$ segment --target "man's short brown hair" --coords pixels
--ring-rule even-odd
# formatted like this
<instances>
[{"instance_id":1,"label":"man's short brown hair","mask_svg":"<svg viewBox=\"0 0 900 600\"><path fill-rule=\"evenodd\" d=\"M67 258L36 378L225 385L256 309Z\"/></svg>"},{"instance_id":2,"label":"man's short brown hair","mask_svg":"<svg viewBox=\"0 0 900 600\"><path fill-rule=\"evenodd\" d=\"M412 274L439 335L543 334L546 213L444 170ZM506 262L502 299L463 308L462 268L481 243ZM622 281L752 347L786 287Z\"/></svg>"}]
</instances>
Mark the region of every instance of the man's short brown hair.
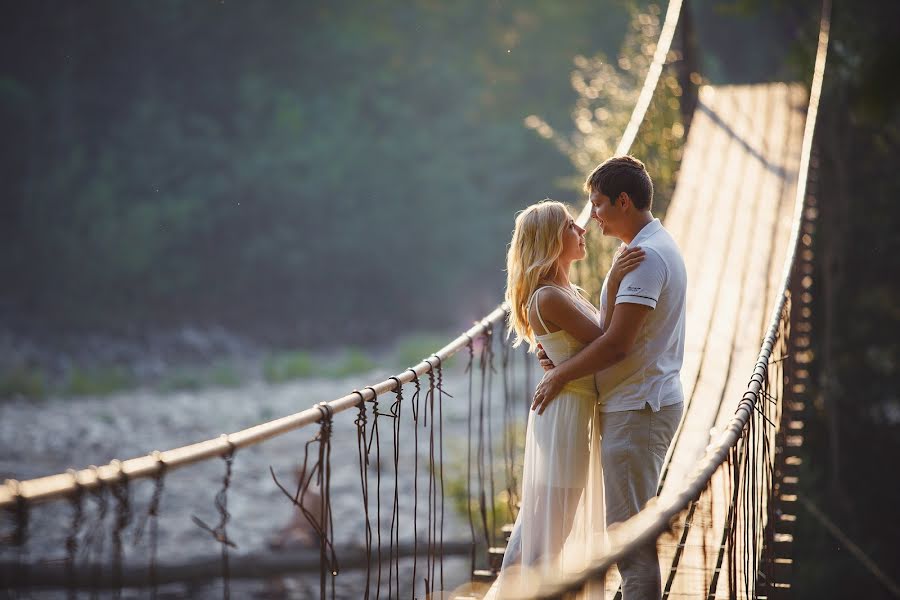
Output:
<instances>
[{"instance_id":1,"label":"man's short brown hair","mask_svg":"<svg viewBox=\"0 0 900 600\"><path fill-rule=\"evenodd\" d=\"M611 157L596 167L586 180L584 186L585 190L588 194L598 191L602 194L609 197L613 204L623 191L628 194L634 206L639 210L648 210L652 207L653 189L653 183L643 163L630 155Z\"/></svg>"}]
</instances>

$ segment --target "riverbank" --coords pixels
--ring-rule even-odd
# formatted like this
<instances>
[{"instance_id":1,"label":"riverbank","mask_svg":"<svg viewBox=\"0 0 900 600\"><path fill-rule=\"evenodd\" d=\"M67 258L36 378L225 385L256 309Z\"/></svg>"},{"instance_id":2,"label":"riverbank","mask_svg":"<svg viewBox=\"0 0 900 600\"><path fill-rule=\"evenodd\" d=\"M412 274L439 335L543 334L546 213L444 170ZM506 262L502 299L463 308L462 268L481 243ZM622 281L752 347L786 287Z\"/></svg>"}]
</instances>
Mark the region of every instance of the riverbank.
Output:
<instances>
[{"instance_id":1,"label":"riverbank","mask_svg":"<svg viewBox=\"0 0 900 600\"><path fill-rule=\"evenodd\" d=\"M335 380L354 375L362 375L380 365L388 365L401 370L435 351L455 336L450 333L411 333L377 347L344 346L332 348L270 347L220 328L183 327L179 329L124 336L104 334L27 334L0 329L0 402L15 399L39 400L88 396L103 396L129 390L150 389L163 393L211 388L235 388L257 381L276 384L299 379L322 378Z\"/></svg>"}]
</instances>

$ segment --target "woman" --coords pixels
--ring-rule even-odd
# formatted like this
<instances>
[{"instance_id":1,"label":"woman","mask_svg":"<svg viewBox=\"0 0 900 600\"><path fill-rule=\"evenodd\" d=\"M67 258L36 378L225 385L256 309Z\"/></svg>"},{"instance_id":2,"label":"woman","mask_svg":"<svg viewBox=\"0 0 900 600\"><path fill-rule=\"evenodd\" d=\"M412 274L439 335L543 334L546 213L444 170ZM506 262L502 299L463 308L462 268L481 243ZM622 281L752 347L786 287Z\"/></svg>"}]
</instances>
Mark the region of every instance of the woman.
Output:
<instances>
[{"instance_id":1,"label":"woman","mask_svg":"<svg viewBox=\"0 0 900 600\"><path fill-rule=\"evenodd\" d=\"M525 448L521 506L504 558L501 574L485 598L534 591L536 583L549 577L582 569L586 559L598 552L605 539L604 503L597 418L597 393L592 376L571 382L543 414L529 413ZM611 321L617 291L622 277L643 261L643 251L637 248L617 252L607 286L609 314L602 315L569 280L570 264L585 257L585 229L577 225L563 203L545 200L525 209L517 217L507 259L507 279L506 300L510 308L510 330L515 336L513 347L527 341L531 353L540 345L555 364L560 364L602 334ZM602 586L595 585L586 590L588 598L602 594Z\"/></svg>"}]
</instances>

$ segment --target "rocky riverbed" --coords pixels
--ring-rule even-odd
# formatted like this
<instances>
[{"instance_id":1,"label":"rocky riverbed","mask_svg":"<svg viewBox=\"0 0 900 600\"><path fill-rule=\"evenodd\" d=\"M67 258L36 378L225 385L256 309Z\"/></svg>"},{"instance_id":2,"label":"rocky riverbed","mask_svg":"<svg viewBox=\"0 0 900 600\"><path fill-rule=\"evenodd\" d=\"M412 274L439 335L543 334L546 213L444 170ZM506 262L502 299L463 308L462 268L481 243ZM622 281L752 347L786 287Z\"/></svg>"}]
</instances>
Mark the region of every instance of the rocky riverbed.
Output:
<instances>
[{"instance_id":1,"label":"rocky riverbed","mask_svg":"<svg viewBox=\"0 0 900 600\"><path fill-rule=\"evenodd\" d=\"M342 380L309 379L276 386L257 381L236 388L162 394L147 389L104 397L39 401L15 400L0 404L0 476L22 480L94 464L105 464L114 458L129 458L210 438L311 407L318 402L338 398L353 389L383 379L388 373L375 372ZM282 482L294 488L293 469L302 462L305 444L317 434L318 426L309 426L235 453L233 475L227 498L228 536L237 546L230 550L232 563L243 554L266 552L270 538L290 520L294 508L274 484L268 468L273 467ZM387 415L378 418L381 462L376 462L377 445L371 448L369 471L370 515L373 525L377 517L376 484L380 473L382 534L386 554L396 474L399 491L400 541L412 542L415 501L419 541L427 539L427 503L430 426L425 426L425 398L420 398L417 447L412 412L412 385L406 385L400 420L398 469L394 470L394 421ZM167 474L159 517L159 563L172 564L217 556L221 546L194 523L193 516L214 527L220 518L213 501L222 484L225 468L224 460L214 459ZM365 519L363 509L355 420L356 410L335 415L332 443L331 507L333 512L335 548L338 556L364 545ZM446 371L443 403L444 481L447 492L444 515L444 540L468 539L469 524L466 515L454 508L450 488L465 485L468 421L468 374L460 366ZM65 539L72 526L73 507L63 500L36 507L31 513L24 562L60 561L66 557ZM87 500L79 538L78 558L110 559L116 503L108 498L106 519L100 520L96 500ZM318 573L270 580L232 581L232 597L269 597L304 598L318 593ZM133 530L147 510L154 482L138 481L131 483L130 523L123 534L124 564L140 564L148 560L147 534L135 544ZM493 376L490 428L493 438L498 493L503 487L502 470L503 401L502 376ZM218 598L222 596L221 581L196 586L170 585L161 590L168 597ZM356 598L366 575L360 570L341 573L337 578L338 597ZM445 561L445 587L451 589L467 581L468 557ZM527 408L522 377L515 377L517 420L524 420ZM408 590L411 564L405 560L401 577ZM380 398L380 411L387 414L394 395ZM146 597L147 590L126 590L125 597ZM476 372L474 397L479 398L479 380ZM417 579L421 582L421 558ZM418 499L412 492L418 484ZM8 551L3 560L13 559Z\"/></svg>"}]
</instances>

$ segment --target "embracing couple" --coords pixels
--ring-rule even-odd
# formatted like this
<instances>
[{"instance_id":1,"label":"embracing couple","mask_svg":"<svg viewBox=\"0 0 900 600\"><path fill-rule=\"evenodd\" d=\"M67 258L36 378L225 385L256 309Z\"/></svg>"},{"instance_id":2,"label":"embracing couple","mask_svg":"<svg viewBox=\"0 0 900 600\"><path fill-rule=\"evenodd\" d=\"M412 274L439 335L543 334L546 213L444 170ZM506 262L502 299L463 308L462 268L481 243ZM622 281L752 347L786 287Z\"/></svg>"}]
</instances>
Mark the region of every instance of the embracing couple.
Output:
<instances>
[{"instance_id":1,"label":"embracing couple","mask_svg":"<svg viewBox=\"0 0 900 600\"><path fill-rule=\"evenodd\" d=\"M487 597L500 597L532 592L546 576L578 572L606 543L606 526L627 520L655 496L664 459L683 412L683 393L679 376L684 354L686 274L684 263L675 241L651 212L653 183L642 162L627 155L606 160L589 175L584 186L592 204L591 216L604 234L622 240L603 285L599 310L569 280L570 264L585 257L585 233L561 202L541 201L518 214L507 260L508 277L506 295L516 345L526 342L540 359L546 373L535 390L526 435L521 505L499 576ZM659 599L662 590L655 541L617 564L623 580L623 600ZM602 582L591 583L582 596L603 598Z\"/></svg>"}]
</instances>

